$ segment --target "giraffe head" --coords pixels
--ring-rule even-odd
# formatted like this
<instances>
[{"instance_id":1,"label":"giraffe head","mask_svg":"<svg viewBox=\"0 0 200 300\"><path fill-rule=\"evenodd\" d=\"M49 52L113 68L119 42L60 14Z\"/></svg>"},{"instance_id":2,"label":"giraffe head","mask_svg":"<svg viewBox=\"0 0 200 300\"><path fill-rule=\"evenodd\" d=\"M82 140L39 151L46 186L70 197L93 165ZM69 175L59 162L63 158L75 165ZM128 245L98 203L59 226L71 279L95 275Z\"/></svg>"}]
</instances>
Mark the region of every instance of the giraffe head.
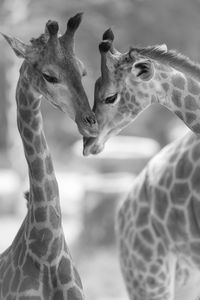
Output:
<instances>
[{"instance_id":1,"label":"giraffe head","mask_svg":"<svg viewBox=\"0 0 200 300\"><path fill-rule=\"evenodd\" d=\"M154 77L154 63L148 59L136 54L135 56L124 53L123 54L116 50L113 45L114 36L110 28L103 35L103 41L100 43L99 48L101 56L101 77L97 79L95 84L94 101L94 105L93 110L96 115L99 128L99 135L95 138L85 138L83 155L96 154L102 151L107 140L112 136L117 134L135 118L142 111L151 103L152 97L147 88L144 94L143 84L149 83Z\"/></svg>"},{"instance_id":2,"label":"giraffe head","mask_svg":"<svg viewBox=\"0 0 200 300\"><path fill-rule=\"evenodd\" d=\"M30 44L26 44L15 38L10 37L4 34L3 35L18 57L25 59L22 69L21 67L21 76L26 77L30 86L34 91L48 100L52 104L64 112L68 113L71 118L75 121L81 134L85 136L96 136L98 131L96 119L94 113L91 111L88 100L81 81L82 76L86 75L86 71L82 62L75 56L74 47L74 35L81 22L82 16L81 12L68 20L66 32L61 36L58 35L59 27L57 21L47 21L45 29L45 33L38 38L31 40Z\"/></svg>"}]
</instances>

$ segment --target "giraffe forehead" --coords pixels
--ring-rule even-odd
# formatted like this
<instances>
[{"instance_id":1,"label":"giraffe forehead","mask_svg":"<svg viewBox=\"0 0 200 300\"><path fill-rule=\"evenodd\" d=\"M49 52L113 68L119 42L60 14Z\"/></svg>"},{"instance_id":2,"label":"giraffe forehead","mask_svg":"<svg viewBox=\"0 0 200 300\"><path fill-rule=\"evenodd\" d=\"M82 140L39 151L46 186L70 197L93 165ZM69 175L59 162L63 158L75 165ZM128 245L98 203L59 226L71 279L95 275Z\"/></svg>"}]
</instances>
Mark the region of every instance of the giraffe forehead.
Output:
<instances>
[{"instance_id":1,"label":"giraffe forehead","mask_svg":"<svg viewBox=\"0 0 200 300\"><path fill-rule=\"evenodd\" d=\"M53 64L66 63L70 57L66 50L60 47L56 48L52 47L49 47L41 51L40 55L43 61L49 64Z\"/></svg>"},{"instance_id":2,"label":"giraffe forehead","mask_svg":"<svg viewBox=\"0 0 200 300\"><path fill-rule=\"evenodd\" d=\"M110 83L116 87L120 87L121 85L123 88L124 82L125 80L128 75L128 74L127 70L125 70L122 68L116 68L110 75Z\"/></svg>"},{"instance_id":3,"label":"giraffe forehead","mask_svg":"<svg viewBox=\"0 0 200 300\"><path fill-rule=\"evenodd\" d=\"M77 71L78 67L76 62L76 58L66 51L60 49L59 53L51 52L47 52L41 55L36 62L37 67L44 72L46 72L50 75L61 75L61 78L66 72L66 74L71 73L71 74Z\"/></svg>"},{"instance_id":4,"label":"giraffe forehead","mask_svg":"<svg viewBox=\"0 0 200 300\"><path fill-rule=\"evenodd\" d=\"M58 65L62 66L64 63L64 65L74 60L74 55L73 50L70 46L70 45L65 44L58 39L55 43L48 43L48 39L44 36L46 35L42 35L37 39L32 39L31 42L32 45L34 50L35 62L38 66L42 66L43 64L47 64L52 65L50 64Z\"/></svg>"}]
</instances>

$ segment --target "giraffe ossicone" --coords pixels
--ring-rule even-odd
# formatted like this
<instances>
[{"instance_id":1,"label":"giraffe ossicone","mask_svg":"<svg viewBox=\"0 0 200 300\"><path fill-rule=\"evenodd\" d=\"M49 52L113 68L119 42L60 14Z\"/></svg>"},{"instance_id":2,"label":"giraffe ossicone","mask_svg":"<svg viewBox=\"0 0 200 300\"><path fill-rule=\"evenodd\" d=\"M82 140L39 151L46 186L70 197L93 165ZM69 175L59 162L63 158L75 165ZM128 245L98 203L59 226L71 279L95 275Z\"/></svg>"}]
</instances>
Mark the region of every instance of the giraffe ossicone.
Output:
<instances>
[{"instance_id":1,"label":"giraffe ossicone","mask_svg":"<svg viewBox=\"0 0 200 300\"><path fill-rule=\"evenodd\" d=\"M197 299L200 295L200 224L199 220L200 216L199 178L200 174L200 84L196 79L200 79L200 66L184 56L168 49L164 46L157 46L142 48L134 48L124 54L120 54L112 44L110 39L105 48L100 47L101 53L101 77L96 81L95 88L94 110L99 126L99 133L96 138L84 138L84 155L96 154L103 150L104 145L109 138L118 133L131 122L146 108L155 102L165 106L181 118L193 132L167 146L149 162L145 169L134 180L133 186L127 198L121 205L118 212L116 222L116 235L119 251L121 268L130 299L137 300L180 300Z\"/></svg>"},{"instance_id":2,"label":"giraffe ossicone","mask_svg":"<svg viewBox=\"0 0 200 300\"><path fill-rule=\"evenodd\" d=\"M69 114L76 122L81 133L88 136L94 136L97 132L97 126L94 114L91 110L81 82L81 77L85 72L83 66L76 57L74 51L74 34L81 21L81 13L68 20L67 31L58 39L58 24L54 21L47 22L45 33L36 39L32 39L29 46L14 38L5 37L17 56L24 58L16 91L17 111L17 124L21 137L28 166L30 188L26 196L28 200L27 214L11 246L0 255L0 300L6 300L10 299L21 300L25 299L44 300L84 300L83 288L79 274L74 264L67 245L63 230L58 186L50 153L43 130L43 123L40 108L42 97L61 110Z\"/></svg>"}]
</instances>

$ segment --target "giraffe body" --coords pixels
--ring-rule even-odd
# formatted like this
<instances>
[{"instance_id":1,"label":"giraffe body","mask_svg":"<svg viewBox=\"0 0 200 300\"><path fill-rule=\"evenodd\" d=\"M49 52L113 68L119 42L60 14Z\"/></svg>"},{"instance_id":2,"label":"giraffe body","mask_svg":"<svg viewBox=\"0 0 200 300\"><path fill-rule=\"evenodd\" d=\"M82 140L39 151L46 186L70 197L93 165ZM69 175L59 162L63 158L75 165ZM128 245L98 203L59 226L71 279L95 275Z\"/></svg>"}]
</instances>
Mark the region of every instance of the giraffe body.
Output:
<instances>
[{"instance_id":1,"label":"giraffe body","mask_svg":"<svg viewBox=\"0 0 200 300\"><path fill-rule=\"evenodd\" d=\"M185 137L177 141L166 147L154 158L150 162L140 175L136 179L129 195L120 207L117 218L117 237L118 241L121 265L128 291L132 299L158 299L174 299L174 292L181 293L181 290L192 284L193 280L200 279L199 251L200 241L199 214L200 205L199 190L200 148L200 138L192 133L188 133ZM171 285L173 281L176 288Z\"/></svg>"},{"instance_id":2,"label":"giraffe body","mask_svg":"<svg viewBox=\"0 0 200 300\"><path fill-rule=\"evenodd\" d=\"M200 168L200 99L200 85L198 81L200 72L200 66L181 55L176 54L167 50L166 46L148 47L138 51L136 49L124 54L119 53L113 46L114 35L109 30L103 34L103 41L100 45L101 59L101 77L96 81L95 90L94 109L99 125L99 133L96 138L84 138L84 155L96 154L102 151L105 143L112 136L118 133L131 122L146 108L155 103L163 105L176 114L193 131L184 137L168 146L152 159L140 175L135 179L132 191L121 205L116 220L117 236L121 266L122 271L129 295L131 300L196 300L200 295L200 247L200 200L199 196ZM166 63L166 56L170 63Z\"/></svg>"},{"instance_id":3,"label":"giraffe body","mask_svg":"<svg viewBox=\"0 0 200 300\"><path fill-rule=\"evenodd\" d=\"M58 39L57 34L59 25L54 21L47 22L45 35L33 41L30 47L17 40L5 36L9 43L17 55L25 58L21 68L16 92L17 110L17 125L21 137L28 166L30 188L27 197L27 214L20 229L10 247L0 255L0 300L6 300L80 300L84 299L83 290L81 280L68 249L62 227L62 220L58 186L50 153L43 130L43 124L40 106L43 97L61 110L68 113L76 122L80 132L87 135L96 132L96 123L94 115L91 110L81 83L82 69L74 53L74 33L81 21L81 13L69 19L66 33Z\"/></svg>"}]
</instances>

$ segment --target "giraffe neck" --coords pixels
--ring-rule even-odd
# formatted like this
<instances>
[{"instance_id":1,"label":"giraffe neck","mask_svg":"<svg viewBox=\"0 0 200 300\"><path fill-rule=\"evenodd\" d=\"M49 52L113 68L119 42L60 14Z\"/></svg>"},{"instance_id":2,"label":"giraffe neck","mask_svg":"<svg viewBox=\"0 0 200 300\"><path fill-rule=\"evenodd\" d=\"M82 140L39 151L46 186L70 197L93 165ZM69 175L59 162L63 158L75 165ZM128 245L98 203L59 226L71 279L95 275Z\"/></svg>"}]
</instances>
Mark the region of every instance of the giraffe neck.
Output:
<instances>
[{"instance_id":1,"label":"giraffe neck","mask_svg":"<svg viewBox=\"0 0 200 300\"><path fill-rule=\"evenodd\" d=\"M29 199L28 201L27 226L26 230L27 240L30 241L29 248L33 254L40 258L43 256L45 260L50 259L51 256L50 252L53 247L51 243L57 242L62 240L61 211L60 212L59 194L58 187L54 171L51 157L45 138L43 130L43 123L40 108L40 97L33 91L26 78L20 77L17 88L16 96L17 104L17 119L18 127L22 140L26 159L28 164L30 187ZM48 246L51 244L52 247Z\"/></svg>"},{"instance_id":2,"label":"giraffe neck","mask_svg":"<svg viewBox=\"0 0 200 300\"><path fill-rule=\"evenodd\" d=\"M143 105L142 109L154 103L158 103L166 107L174 113L196 134L200 134L200 101L199 97L200 93L200 85L197 81L186 75L170 67L155 64L155 69L156 69L154 78L148 82L140 83L140 87L137 91L136 97L143 99L141 102L139 98L140 105Z\"/></svg>"},{"instance_id":3,"label":"giraffe neck","mask_svg":"<svg viewBox=\"0 0 200 300\"><path fill-rule=\"evenodd\" d=\"M168 72L159 71L157 76L161 86L165 97L160 96L160 102L167 107L179 117L195 134L200 134L200 102L199 98L200 92L200 84L194 79L172 68L168 68Z\"/></svg>"}]
</instances>

